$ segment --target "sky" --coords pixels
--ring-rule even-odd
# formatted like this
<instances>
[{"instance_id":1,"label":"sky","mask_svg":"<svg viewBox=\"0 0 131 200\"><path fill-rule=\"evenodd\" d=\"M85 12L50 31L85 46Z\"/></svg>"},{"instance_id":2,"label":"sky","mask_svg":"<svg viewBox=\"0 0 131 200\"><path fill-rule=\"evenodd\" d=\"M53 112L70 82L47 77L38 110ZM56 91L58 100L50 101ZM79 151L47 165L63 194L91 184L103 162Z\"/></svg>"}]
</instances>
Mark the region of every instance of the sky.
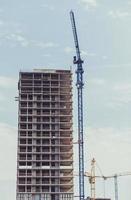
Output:
<instances>
[{"instance_id":1,"label":"sky","mask_svg":"<svg viewBox=\"0 0 131 200\"><path fill-rule=\"evenodd\" d=\"M76 67L72 63L75 52L73 37L69 14L70 10L74 10L79 39L81 55L84 60L84 124L85 158L85 171L90 171L92 158L95 157L99 167L96 167L96 173L100 175L100 169L104 175L112 175L116 173L131 172L131 108L131 37L131 0L50 0L0 0L0 139L0 199L11 200L15 200L16 182L17 129L17 122L18 102L14 101L18 93L17 84L19 75L19 71L31 71L35 68L58 69L68 69L72 68L73 75L74 129L74 142L77 141L77 93L75 84L76 80L76 76L75 71ZM119 195L119 200L127 199L131 199L131 176L118 177ZM114 179L108 179L105 184L105 196L114 200ZM104 193L104 185L103 180L98 179L96 185L96 197L103 197ZM74 145L74 166L77 166L78 155L77 145ZM85 188L86 196L90 196L90 186L86 177L85 179ZM75 195L78 195L77 190L78 181L75 177ZM77 167L75 167L75 171L78 171Z\"/></svg>"}]
</instances>

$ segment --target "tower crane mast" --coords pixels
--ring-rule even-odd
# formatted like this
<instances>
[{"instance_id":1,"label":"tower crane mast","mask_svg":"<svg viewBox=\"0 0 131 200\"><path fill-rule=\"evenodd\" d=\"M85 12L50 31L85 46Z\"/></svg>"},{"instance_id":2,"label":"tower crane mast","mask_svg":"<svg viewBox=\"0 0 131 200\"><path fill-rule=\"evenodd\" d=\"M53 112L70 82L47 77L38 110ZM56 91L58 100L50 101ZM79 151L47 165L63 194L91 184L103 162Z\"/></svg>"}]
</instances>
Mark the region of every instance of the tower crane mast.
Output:
<instances>
[{"instance_id":1,"label":"tower crane mast","mask_svg":"<svg viewBox=\"0 0 131 200\"><path fill-rule=\"evenodd\" d=\"M74 60L73 63L77 65L77 71L76 69L77 79L77 83L76 83L78 94L78 136L79 154L79 196L80 200L84 200L84 153L83 136L83 84L83 66L82 68L83 60L81 58L79 45L77 33L76 27L74 14L73 11L70 11L70 16L72 27L74 39L76 51L76 56L74 56Z\"/></svg>"}]
</instances>

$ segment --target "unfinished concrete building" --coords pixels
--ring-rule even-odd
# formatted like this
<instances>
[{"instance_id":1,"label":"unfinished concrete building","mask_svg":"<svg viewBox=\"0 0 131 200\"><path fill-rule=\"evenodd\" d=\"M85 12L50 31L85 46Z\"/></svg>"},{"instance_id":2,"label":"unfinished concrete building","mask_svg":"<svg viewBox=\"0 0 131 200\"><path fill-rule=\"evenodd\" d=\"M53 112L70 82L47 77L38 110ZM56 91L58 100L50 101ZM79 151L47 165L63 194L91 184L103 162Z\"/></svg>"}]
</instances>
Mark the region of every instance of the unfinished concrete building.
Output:
<instances>
[{"instance_id":1,"label":"unfinished concrete building","mask_svg":"<svg viewBox=\"0 0 131 200\"><path fill-rule=\"evenodd\" d=\"M19 77L19 98L18 141L17 170L17 183L16 200L73 200L73 154L72 121L72 75L70 70L35 70L32 72L20 72Z\"/></svg>"}]
</instances>

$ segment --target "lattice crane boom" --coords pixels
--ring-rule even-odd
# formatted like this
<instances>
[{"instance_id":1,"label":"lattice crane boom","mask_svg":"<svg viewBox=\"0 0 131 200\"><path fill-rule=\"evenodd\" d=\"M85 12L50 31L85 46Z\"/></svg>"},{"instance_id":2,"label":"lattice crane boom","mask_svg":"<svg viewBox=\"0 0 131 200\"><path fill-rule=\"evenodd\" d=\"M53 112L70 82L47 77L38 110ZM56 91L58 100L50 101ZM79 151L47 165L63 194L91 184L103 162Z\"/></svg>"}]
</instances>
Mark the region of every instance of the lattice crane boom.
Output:
<instances>
[{"instance_id":1,"label":"lattice crane boom","mask_svg":"<svg viewBox=\"0 0 131 200\"><path fill-rule=\"evenodd\" d=\"M74 14L73 11L70 11L70 15L72 27L74 39L76 51L76 56L74 56L74 60L73 63L77 65L77 71L76 69L77 79L77 83L76 83L78 94L78 138L79 144L78 142L79 148L79 196L80 200L84 200L84 165L84 153L83 136L83 84L83 69L82 65L83 61L81 58L79 45L77 33L76 27Z\"/></svg>"}]
</instances>

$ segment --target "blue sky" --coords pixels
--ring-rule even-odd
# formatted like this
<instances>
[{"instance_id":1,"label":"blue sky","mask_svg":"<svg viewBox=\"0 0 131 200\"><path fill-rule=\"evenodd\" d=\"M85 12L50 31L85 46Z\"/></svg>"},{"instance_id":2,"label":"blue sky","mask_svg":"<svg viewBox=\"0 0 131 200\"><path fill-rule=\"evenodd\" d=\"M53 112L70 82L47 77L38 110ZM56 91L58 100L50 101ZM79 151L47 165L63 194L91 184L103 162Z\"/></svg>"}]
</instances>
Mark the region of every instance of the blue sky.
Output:
<instances>
[{"instance_id":1,"label":"blue sky","mask_svg":"<svg viewBox=\"0 0 131 200\"><path fill-rule=\"evenodd\" d=\"M131 117L130 107L131 101L131 14L131 0L62 0L64 1L56 0L25 0L21 1L17 0L0 0L0 134L1 138L0 143L0 199L9 200L14 200L15 196L16 160L17 134L17 102L14 101L14 97L18 95L17 86L19 70L31 70L34 68L56 68L69 69L72 65L74 85L74 115L76 117L77 104L76 102L77 98L75 88L75 67L72 63L72 59L75 54L74 44L70 19L69 10L74 9L80 44L82 58L84 59L84 80L85 84L84 89L84 120L85 142L85 167L89 172L90 166L90 160L95 157L105 175L109 175L118 172L131 171L131 125L130 121ZM119 200L131 198L130 186L131 184L131 177L119 177ZM113 180L108 180L106 184L106 195L114 199L113 189L114 191ZM103 181L97 180L97 196L103 196ZM74 117L74 140L77 140L77 125ZM87 180L86 192L89 195L90 188ZM75 160L77 160L77 148L75 145ZM75 187L75 194L78 188ZM4 159L7 155L8 159Z\"/></svg>"}]
</instances>

